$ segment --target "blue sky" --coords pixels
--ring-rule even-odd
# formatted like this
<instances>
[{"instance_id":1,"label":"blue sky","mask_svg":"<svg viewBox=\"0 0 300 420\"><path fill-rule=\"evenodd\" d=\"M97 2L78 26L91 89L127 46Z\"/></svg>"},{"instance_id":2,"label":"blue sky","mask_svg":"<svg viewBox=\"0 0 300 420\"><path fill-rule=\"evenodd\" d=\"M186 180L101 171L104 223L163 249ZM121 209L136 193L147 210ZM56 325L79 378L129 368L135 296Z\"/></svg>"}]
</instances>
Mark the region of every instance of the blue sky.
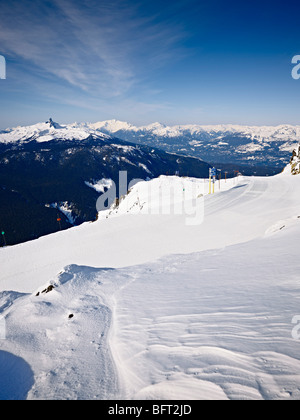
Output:
<instances>
[{"instance_id":1,"label":"blue sky","mask_svg":"<svg viewBox=\"0 0 300 420\"><path fill-rule=\"evenodd\" d=\"M300 29L297 19L300 9L296 1L232 1L211 0L207 1L123 0L53 0L0 0L1 19L0 34L0 54L6 58L7 78L0 81L0 127L31 124L51 118L61 123L88 121L93 122L114 118L139 125L158 121L167 124L212 124L227 123L257 125L300 124L300 81L291 77L292 57L300 53Z\"/></svg>"}]
</instances>

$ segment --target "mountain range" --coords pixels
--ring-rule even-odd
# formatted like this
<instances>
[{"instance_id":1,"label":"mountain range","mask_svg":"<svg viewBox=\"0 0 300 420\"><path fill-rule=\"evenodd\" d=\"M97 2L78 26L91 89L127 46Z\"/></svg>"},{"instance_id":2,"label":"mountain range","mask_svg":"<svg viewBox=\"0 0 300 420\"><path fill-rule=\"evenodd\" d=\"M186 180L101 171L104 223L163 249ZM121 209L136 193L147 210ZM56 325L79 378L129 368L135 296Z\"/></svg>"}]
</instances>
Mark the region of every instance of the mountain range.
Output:
<instances>
[{"instance_id":1,"label":"mountain range","mask_svg":"<svg viewBox=\"0 0 300 420\"><path fill-rule=\"evenodd\" d=\"M271 175L281 172L290 160L291 154L300 138L300 126L256 127L229 125L208 126L194 125L168 126L158 123L137 127L125 122L114 120L92 123L59 124L51 119L47 121L29 126L21 126L0 131L0 230L5 233L0 239L0 245L12 245L29 240L97 218L96 202L100 194L106 191L111 181L118 185L119 179L119 171L127 171L128 182L133 179L149 179L164 175L175 175L207 178L209 168L213 165L232 176L239 170L245 175Z\"/></svg>"},{"instance_id":2,"label":"mountain range","mask_svg":"<svg viewBox=\"0 0 300 420\"><path fill-rule=\"evenodd\" d=\"M85 140L89 137L98 138L117 138L131 143L145 145L169 152L187 156L197 157L207 162L214 164L240 166L246 170L252 167L252 174L257 168L259 175L264 174L262 168L271 175L282 170L288 164L291 154L300 141L300 126L285 125L273 126L214 125L180 125L168 126L157 122L152 124L138 127L131 124L113 119L94 123L78 123L63 125L56 123L51 119L47 122L25 127L10 128L0 131L0 151L4 149L9 145L18 145L34 141L45 143L55 139L64 140Z\"/></svg>"},{"instance_id":3,"label":"mountain range","mask_svg":"<svg viewBox=\"0 0 300 420\"><path fill-rule=\"evenodd\" d=\"M266 173L272 174L272 168L282 170L288 164L292 152L300 140L300 126L283 125L275 126L253 126L231 125L179 125L169 126L158 123L137 127L128 123L115 120L110 120L87 125L91 128L116 137L139 144L147 144L169 152L198 157L210 163L232 164L249 167L267 167Z\"/></svg>"},{"instance_id":4,"label":"mountain range","mask_svg":"<svg viewBox=\"0 0 300 420\"><path fill-rule=\"evenodd\" d=\"M207 176L210 165L196 158L171 154L146 145L137 145L111 137L87 126L77 125L63 126L51 120L31 126L5 130L0 133L0 228L4 233L1 245L11 245L29 240L88 221L94 221L97 217L96 201L101 193L105 192L112 181L118 186L119 182L119 171L127 171L128 184L132 179L147 179L169 174L189 175L202 178Z\"/></svg>"}]
</instances>

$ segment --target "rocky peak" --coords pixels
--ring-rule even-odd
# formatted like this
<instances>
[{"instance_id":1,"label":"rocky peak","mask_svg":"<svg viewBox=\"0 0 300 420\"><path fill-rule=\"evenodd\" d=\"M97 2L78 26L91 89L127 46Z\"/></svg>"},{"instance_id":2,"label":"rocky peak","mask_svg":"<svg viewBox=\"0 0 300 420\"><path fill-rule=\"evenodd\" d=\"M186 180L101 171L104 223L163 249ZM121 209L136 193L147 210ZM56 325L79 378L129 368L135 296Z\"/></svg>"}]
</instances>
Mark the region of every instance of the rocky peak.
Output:
<instances>
[{"instance_id":1,"label":"rocky peak","mask_svg":"<svg viewBox=\"0 0 300 420\"><path fill-rule=\"evenodd\" d=\"M300 174L300 143L294 151L293 150L293 155L290 162L291 167L291 171L292 175L296 175Z\"/></svg>"}]
</instances>

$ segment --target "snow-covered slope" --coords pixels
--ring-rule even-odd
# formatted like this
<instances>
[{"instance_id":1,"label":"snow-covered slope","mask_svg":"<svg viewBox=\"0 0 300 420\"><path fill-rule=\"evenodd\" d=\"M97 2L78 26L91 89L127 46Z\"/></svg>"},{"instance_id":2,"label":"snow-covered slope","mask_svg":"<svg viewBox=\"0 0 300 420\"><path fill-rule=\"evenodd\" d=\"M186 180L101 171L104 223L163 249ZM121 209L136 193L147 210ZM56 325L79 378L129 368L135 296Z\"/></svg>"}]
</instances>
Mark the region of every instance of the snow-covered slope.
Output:
<instances>
[{"instance_id":1,"label":"snow-covered slope","mask_svg":"<svg viewBox=\"0 0 300 420\"><path fill-rule=\"evenodd\" d=\"M97 184L104 179L113 181L118 185L120 171L127 172L128 180L153 178L165 174L175 174L205 177L208 173L210 165L196 158L175 155L148 146L138 145L117 139L82 125L62 126L50 120L48 122L28 127L23 127L0 134L0 213L1 229L7 232L6 243L11 245L23 242L87 221L95 220L97 213L95 203L97 199ZM57 223L58 214L54 209L59 211L61 223ZM3 239L0 234L0 247Z\"/></svg>"},{"instance_id":2,"label":"snow-covered slope","mask_svg":"<svg viewBox=\"0 0 300 420\"><path fill-rule=\"evenodd\" d=\"M203 180L173 177L165 177L137 184L112 212L101 214L97 221L17 246L0 249L0 304L3 325L6 329L5 339L0 340L0 398L55 399L105 398L136 399L300 399L300 344L295 327L299 310L299 290L300 178L282 175L268 178L246 178L224 181L214 195L208 195L208 183ZM187 221L192 215L182 211L167 210L158 195L161 190L177 203L204 201L204 219L199 212L199 223L191 225Z\"/></svg>"}]
</instances>

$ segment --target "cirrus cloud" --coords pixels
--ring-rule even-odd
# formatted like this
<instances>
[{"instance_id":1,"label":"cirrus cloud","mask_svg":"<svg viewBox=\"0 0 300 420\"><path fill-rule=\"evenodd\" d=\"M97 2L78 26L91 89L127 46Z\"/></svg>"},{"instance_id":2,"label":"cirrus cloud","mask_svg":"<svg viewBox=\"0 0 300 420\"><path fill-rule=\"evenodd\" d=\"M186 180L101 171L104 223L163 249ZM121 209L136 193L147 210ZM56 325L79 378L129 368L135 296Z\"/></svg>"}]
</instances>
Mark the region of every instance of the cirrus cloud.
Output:
<instances>
[{"instance_id":1,"label":"cirrus cloud","mask_svg":"<svg viewBox=\"0 0 300 420\"><path fill-rule=\"evenodd\" d=\"M11 55L17 60L19 59L43 72L44 77L54 76L65 83L91 95L109 98L125 95L137 88L151 72L181 55L180 42L186 35L183 29L171 19L162 19L156 14L142 14L144 2L119 0L85 1L55 0L51 3L43 0L12 0L1 6L2 24L0 30L0 44L3 52Z\"/></svg>"}]
</instances>

